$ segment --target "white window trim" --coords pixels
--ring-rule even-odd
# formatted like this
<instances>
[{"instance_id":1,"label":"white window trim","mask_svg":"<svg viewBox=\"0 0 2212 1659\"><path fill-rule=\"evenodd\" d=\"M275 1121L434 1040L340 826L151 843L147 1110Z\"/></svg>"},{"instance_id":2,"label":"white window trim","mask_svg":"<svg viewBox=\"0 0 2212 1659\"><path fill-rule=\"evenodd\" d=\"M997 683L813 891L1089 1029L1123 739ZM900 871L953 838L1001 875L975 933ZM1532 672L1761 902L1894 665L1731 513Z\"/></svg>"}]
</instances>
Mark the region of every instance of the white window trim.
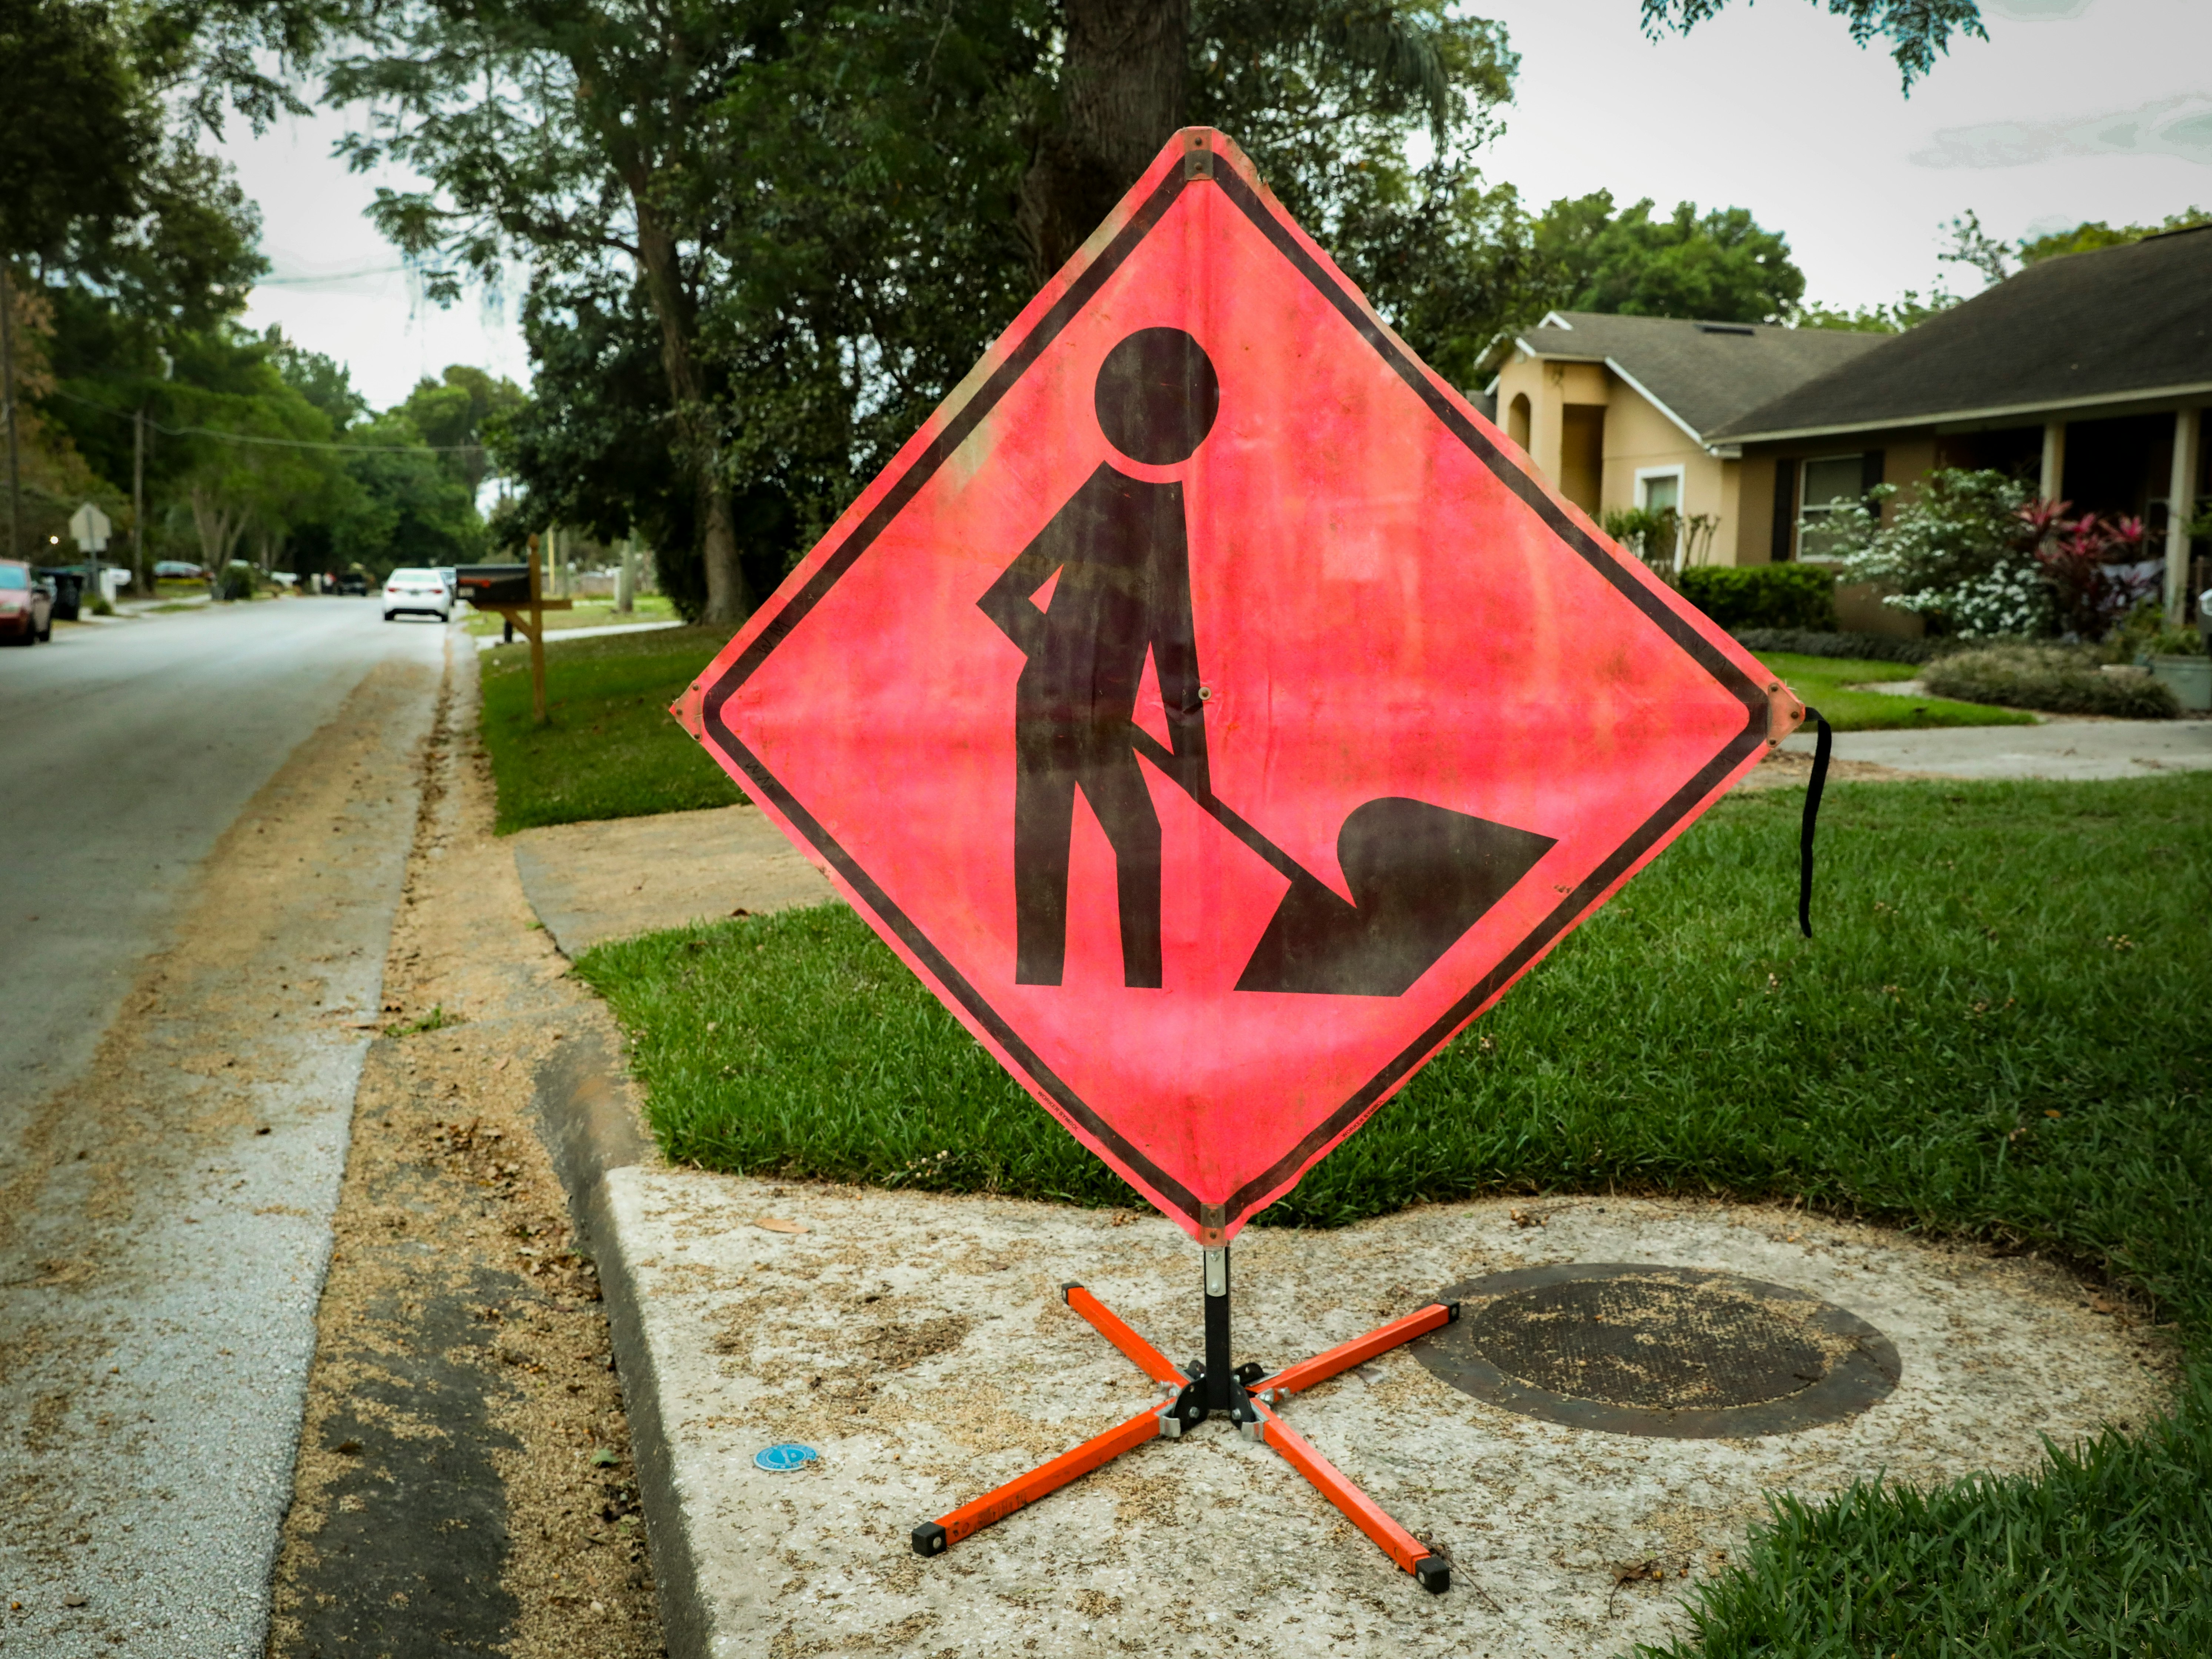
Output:
<instances>
[{"instance_id":1,"label":"white window trim","mask_svg":"<svg viewBox=\"0 0 2212 1659\"><path fill-rule=\"evenodd\" d=\"M1686 516L1686 466L1678 463L1669 465L1637 468L1634 471L1634 507L1644 509L1647 481L1662 478L1673 478L1676 486L1677 540L1673 556L1674 568L1680 570L1683 554L1681 519Z\"/></svg>"},{"instance_id":2,"label":"white window trim","mask_svg":"<svg viewBox=\"0 0 2212 1659\"><path fill-rule=\"evenodd\" d=\"M1634 472L1636 499L1633 504L1639 508L1644 505L1644 484L1654 478L1672 477L1677 483L1677 512L1681 513L1685 507L1684 497L1686 487L1686 468L1682 463L1669 465L1637 468Z\"/></svg>"},{"instance_id":3,"label":"white window trim","mask_svg":"<svg viewBox=\"0 0 2212 1659\"><path fill-rule=\"evenodd\" d=\"M1810 511L1825 519L1836 504L1832 501L1814 508L1805 501L1805 483L1809 467L1827 461L1850 460L1863 462L1866 452L1863 450L1799 458L1796 464L1795 480L1796 509L1792 520L1791 562L1801 562L1808 558L1802 545L1806 519ZM1834 555L1813 556L1816 562L1832 562Z\"/></svg>"}]
</instances>

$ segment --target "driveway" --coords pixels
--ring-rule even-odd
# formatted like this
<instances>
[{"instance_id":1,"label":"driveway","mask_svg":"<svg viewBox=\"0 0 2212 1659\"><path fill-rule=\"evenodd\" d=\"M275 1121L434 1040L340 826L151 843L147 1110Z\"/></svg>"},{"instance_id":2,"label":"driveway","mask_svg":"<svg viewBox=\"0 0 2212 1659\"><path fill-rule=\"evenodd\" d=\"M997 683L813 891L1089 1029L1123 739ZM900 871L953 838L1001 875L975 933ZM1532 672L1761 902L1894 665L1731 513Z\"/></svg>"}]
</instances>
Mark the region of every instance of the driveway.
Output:
<instances>
[{"instance_id":1,"label":"driveway","mask_svg":"<svg viewBox=\"0 0 2212 1659\"><path fill-rule=\"evenodd\" d=\"M361 600L300 599L217 608L93 630L0 657L0 1647L45 1655L258 1656L265 1638L270 1563L287 1501L337 1183L416 808L421 744L431 722L447 634L436 625L386 625Z\"/></svg>"},{"instance_id":2,"label":"driveway","mask_svg":"<svg viewBox=\"0 0 2212 1659\"><path fill-rule=\"evenodd\" d=\"M2212 720L2123 720L2051 717L2040 725L1837 733L1832 753L1839 760L1876 764L1902 771L1964 778L2106 779L2142 776L2159 770L2212 769ZM1784 740L1784 749L1810 755L1814 737L1802 732Z\"/></svg>"}]
</instances>

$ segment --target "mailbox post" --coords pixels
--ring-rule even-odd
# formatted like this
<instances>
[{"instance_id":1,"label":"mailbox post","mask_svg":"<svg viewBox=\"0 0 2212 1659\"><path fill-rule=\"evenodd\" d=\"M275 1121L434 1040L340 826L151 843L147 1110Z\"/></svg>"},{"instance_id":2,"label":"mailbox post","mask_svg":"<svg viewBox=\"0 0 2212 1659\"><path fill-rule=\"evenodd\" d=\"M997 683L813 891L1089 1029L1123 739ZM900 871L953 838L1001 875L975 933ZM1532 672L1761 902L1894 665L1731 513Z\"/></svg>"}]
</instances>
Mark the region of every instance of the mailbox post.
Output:
<instances>
[{"instance_id":1,"label":"mailbox post","mask_svg":"<svg viewBox=\"0 0 2212 1659\"><path fill-rule=\"evenodd\" d=\"M529 562L524 565L483 565L459 569L456 580L461 593L477 611L498 613L526 636L530 643L534 720L542 726L547 720L543 645L543 614L546 611L574 608L571 599L545 598L543 591L538 537L529 538Z\"/></svg>"}]
</instances>

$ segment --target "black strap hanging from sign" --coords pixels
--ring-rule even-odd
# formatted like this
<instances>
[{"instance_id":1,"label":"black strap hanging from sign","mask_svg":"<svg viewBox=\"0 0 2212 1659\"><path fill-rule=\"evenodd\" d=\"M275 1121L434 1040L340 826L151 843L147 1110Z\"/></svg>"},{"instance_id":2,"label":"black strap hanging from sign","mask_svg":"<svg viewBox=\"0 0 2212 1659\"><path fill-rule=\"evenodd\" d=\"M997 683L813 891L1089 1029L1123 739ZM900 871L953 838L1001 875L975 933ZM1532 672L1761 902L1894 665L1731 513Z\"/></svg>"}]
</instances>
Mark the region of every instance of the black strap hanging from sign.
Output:
<instances>
[{"instance_id":1,"label":"black strap hanging from sign","mask_svg":"<svg viewBox=\"0 0 2212 1659\"><path fill-rule=\"evenodd\" d=\"M1810 910L1814 874L1814 854L1816 823L1832 749L1832 730L1824 717L1808 704L1805 710L1805 718L1817 726L1816 747L1803 811L1801 836L1801 873L1798 915L1802 933L1811 939Z\"/></svg>"}]
</instances>

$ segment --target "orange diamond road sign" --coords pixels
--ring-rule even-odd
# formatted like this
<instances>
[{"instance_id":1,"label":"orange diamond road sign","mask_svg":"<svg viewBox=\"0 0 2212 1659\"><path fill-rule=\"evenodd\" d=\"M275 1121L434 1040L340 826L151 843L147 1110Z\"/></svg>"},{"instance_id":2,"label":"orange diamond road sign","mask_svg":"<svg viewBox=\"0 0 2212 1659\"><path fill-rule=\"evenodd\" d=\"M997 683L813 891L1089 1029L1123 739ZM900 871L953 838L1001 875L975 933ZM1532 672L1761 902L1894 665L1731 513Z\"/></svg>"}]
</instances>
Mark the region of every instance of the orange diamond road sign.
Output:
<instances>
[{"instance_id":1,"label":"orange diamond road sign","mask_svg":"<svg viewBox=\"0 0 2212 1659\"><path fill-rule=\"evenodd\" d=\"M1205 1244L1225 1243L1745 772L1800 714L1755 659L1603 536L1389 329L1218 132L1180 133L1081 252L1036 300L680 701L677 714L975 1036L1078 1138Z\"/></svg>"}]
</instances>

